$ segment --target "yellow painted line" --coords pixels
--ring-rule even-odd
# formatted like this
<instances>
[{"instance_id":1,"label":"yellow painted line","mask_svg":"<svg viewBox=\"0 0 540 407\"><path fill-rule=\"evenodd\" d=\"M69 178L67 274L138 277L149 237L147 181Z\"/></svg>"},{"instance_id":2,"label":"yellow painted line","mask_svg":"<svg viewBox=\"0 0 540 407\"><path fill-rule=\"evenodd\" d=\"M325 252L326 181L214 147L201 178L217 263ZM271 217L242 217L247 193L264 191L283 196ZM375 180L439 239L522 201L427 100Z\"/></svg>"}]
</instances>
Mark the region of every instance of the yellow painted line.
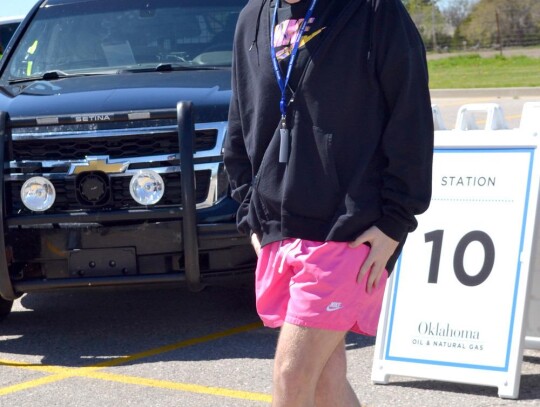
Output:
<instances>
[{"instance_id":1,"label":"yellow painted line","mask_svg":"<svg viewBox=\"0 0 540 407\"><path fill-rule=\"evenodd\" d=\"M522 117L521 116L521 114L516 114L518 115L513 115L505 116L505 120L508 121ZM482 120L478 120L478 124L484 124L486 123L486 119L480 119Z\"/></svg>"},{"instance_id":2,"label":"yellow painted line","mask_svg":"<svg viewBox=\"0 0 540 407\"><path fill-rule=\"evenodd\" d=\"M49 376L44 377L14 385L0 388L0 396L36 387L74 377L92 377L99 370L107 367L111 367L120 365L137 360L153 356L190 346L200 344L256 329L262 327L262 323L258 322L195 338L186 340L124 357L117 358L89 366L78 368L68 368L56 366L42 365L12 361L0 360L0 366L19 368L37 371L50 374ZM223 389L225 393L234 391Z\"/></svg>"},{"instance_id":3,"label":"yellow painted line","mask_svg":"<svg viewBox=\"0 0 540 407\"><path fill-rule=\"evenodd\" d=\"M4 360L0 360L0 366L11 367L35 371L48 374L48 376L43 377L33 380L13 385L0 388L0 396L5 395L32 388L52 383L79 375L84 368L67 368L58 366L40 365Z\"/></svg>"},{"instance_id":4,"label":"yellow painted line","mask_svg":"<svg viewBox=\"0 0 540 407\"><path fill-rule=\"evenodd\" d=\"M6 395L36 387L48 384L71 377L71 375L67 374L62 374L60 375L52 375L14 385L0 388L0 396Z\"/></svg>"},{"instance_id":5,"label":"yellow painted line","mask_svg":"<svg viewBox=\"0 0 540 407\"><path fill-rule=\"evenodd\" d=\"M102 372L91 372L86 377L103 380L135 385L173 390L177 390L192 393L225 397L230 398L271 403L271 396L267 394L233 390L229 389L192 384L166 381L114 374Z\"/></svg>"},{"instance_id":6,"label":"yellow painted line","mask_svg":"<svg viewBox=\"0 0 540 407\"><path fill-rule=\"evenodd\" d=\"M257 322L250 324L233 328L223 331L196 338L186 340L176 343L168 345L135 354L106 361L90 366L99 368L116 366L140 359L158 355L164 353L199 344L246 332L263 327L262 322Z\"/></svg>"},{"instance_id":7,"label":"yellow painted line","mask_svg":"<svg viewBox=\"0 0 540 407\"><path fill-rule=\"evenodd\" d=\"M30 370L45 373L52 375L73 377L76 376L85 376L92 372L103 368L94 366L90 366L77 368L65 367L49 365L34 364L30 364L22 362L17 362L5 360L0 360L0 366L9 367L13 367L21 369Z\"/></svg>"},{"instance_id":8,"label":"yellow painted line","mask_svg":"<svg viewBox=\"0 0 540 407\"><path fill-rule=\"evenodd\" d=\"M39 364L35 364L6 360L0 360L0 366L11 367L36 371L47 373L55 374L60 372L64 368L53 366L43 365Z\"/></svg>"}]
</instances>

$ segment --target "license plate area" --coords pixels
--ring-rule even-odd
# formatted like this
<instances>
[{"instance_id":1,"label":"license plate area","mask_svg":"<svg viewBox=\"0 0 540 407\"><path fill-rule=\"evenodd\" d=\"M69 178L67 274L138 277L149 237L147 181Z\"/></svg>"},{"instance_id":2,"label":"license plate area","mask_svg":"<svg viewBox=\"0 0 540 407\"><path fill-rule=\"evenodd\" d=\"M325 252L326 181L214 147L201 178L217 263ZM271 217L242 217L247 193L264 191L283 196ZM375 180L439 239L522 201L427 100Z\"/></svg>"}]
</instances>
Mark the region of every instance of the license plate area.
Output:
<instances>
[{"instance_id":1,"label":"license plate area","mask_svg":"<svg viewBox=\"0 0 540 407\"><path fill-rule=\"evenodd\" d=\"M68 265L70 275L75 276L92 276L90 277L101 276L131 275L137 273L136 252L135 247L126 247L122 248L90 249L75 250L70 252Z\"/></svg>"}]
</instances>

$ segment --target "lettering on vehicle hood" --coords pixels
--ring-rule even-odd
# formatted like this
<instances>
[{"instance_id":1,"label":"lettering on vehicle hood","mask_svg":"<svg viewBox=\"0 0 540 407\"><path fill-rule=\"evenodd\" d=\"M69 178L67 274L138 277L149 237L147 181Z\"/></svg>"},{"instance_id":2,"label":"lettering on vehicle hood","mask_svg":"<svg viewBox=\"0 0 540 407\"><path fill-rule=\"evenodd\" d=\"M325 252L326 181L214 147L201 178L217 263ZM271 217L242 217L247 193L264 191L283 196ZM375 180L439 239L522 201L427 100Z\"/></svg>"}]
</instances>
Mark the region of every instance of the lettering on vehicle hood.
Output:
<instances>
[{"instance_id":1,"label":"lettering on vehicle hood","mask_svg":"<svg viewBox=\"0 0 540 407\"><path fill-rule=\"evenodd\" d=\"M74 116L76 122L87 122L106 121L110 121L111 119L111 115L107 114L99 114L95 115L86 115Z\"/></svg>"}]
</instances>

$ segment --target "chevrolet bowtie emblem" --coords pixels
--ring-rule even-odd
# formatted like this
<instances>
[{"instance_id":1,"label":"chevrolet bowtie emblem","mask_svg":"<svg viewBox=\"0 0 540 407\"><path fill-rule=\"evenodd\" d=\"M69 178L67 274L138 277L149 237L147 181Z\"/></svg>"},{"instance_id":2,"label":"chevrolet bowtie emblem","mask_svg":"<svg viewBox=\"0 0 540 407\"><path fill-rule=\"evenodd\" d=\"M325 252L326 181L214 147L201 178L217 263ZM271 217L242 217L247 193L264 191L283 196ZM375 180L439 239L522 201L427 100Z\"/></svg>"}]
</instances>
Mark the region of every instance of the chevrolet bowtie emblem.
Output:
<instances>
[{"instance_id":1,"label":"chevrolet bowtie emblem","mask_svg":"<svg viewBox=\"0 0 540 407\"><path fill-rule=\"evenodd\" d=\"M109 163L109 156L87 156L85 161L79 162L71 163L68 175L79 174L85 172L95 171L99 171L110 174L113 173L124 173L130 164L127 162L113 163Z\"/></svg>"}]
</instances>

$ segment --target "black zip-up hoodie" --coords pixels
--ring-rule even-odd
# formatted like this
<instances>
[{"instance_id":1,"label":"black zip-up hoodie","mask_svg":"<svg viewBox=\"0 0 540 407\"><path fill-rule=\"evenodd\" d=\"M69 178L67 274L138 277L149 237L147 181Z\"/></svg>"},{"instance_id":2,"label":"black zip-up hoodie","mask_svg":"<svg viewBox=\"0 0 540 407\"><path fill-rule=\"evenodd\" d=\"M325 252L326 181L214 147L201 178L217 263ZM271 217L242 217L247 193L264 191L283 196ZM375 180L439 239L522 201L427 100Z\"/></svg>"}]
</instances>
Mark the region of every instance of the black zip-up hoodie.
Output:
<instances>
[{"instance_id":1,"label":"black zip-up hoodie","mask_svg":"<svg viewBox=\"0 0 540 407\"><path fill-rule=\"evenodd\" d=\"M256 233L264 244L290 237L319 241L352 241L373 224L401 245L386 266L391 271L407 235L418 225L414 216L426 210L430 202L433 148L433 124L424 46L414 25L400 0L335 0L331 7L343 8L327 28L300 79L294 98L287 111L288 126L291 132L288 164L279 163L279 102L281 94L273 71L270 53L269 0L250 0L240 14L235 35L231 100L228 132L224 148L224 158L234 198L241 203L237 216L239 231Z\"/></svg>"}]
</instances>

